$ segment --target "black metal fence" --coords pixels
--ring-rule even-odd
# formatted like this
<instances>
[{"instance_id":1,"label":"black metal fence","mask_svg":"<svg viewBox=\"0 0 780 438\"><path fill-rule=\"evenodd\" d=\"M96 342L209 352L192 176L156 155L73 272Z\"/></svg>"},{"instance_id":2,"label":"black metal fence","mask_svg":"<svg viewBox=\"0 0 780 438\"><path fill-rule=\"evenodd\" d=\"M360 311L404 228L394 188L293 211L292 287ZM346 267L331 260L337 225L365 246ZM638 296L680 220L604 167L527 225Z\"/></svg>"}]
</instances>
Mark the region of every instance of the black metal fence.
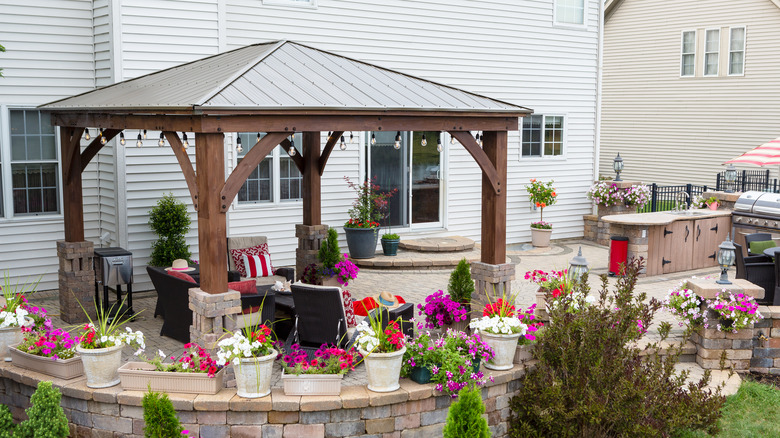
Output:
<instances>
[{"instance_id":1,"label":"black metal fence","mask_svg":"<svg viewBox=\"0 0 780 438\"><path fill-rule=\"evenodd\" d=\"M768 170L743 170L737 172L735 183L731 189L736 192L755 191L764 191L778 193L779 188L777 179L769 179L770 171ZM723 191L728 189L725 177L725 172L719 172L716 177L716 191Z\"/></svg>"},{"instance_id":2,"label":"black metal fence","mask_svg":"<svg viewBox=\"0 0 780 438\"><path fill-rule=\"evenodd\" d=\"M675 208L678 198L680 202L685 202L685 208L690 207L692 200L697 196L701 195L708 190L707 186L690 184L671 186L659 186L655 183L647 185L650 189L650 202L642 209L638 212L646 212L667 211ZM679 194L681 192L687 194L687 196Z\"/></svg>"}]
</instances>

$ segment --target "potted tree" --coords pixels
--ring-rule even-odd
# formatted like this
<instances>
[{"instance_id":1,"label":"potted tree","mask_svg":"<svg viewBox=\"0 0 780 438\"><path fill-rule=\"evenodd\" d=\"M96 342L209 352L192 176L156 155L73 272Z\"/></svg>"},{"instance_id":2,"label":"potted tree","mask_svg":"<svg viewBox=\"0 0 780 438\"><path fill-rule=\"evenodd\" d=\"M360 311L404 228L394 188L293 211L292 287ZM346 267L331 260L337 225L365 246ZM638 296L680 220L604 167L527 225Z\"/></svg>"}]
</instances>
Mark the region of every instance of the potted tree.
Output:
<instances>
[{"instance_id":1,"label":"potted tree","mask_svg":"<svg viewBox=\"0 0 780 438\"><path fill-rule=\"evenodd\" d=\"M474 281L471 276L470 269L470 265L466 258L461 259L456 267L450 275L448 286L448 291L452 300L462 304L466 308L467 314L471 312L471 303L472 295L475 290ZM464 321L453 321L452 328L462 331L468 330L468 318Z\"/></svg>"},{"instance_id":2,"label":"potted tree","mask_svg":"<svg viewBox=\"0 0 780 438\"><path fill-rule=\"evenodd\" d=\"M358 185L345 176L348 185L356 192L357 196L349 212L350 218L344 226L350 257L357 259L373 258L375 253L378 237L379 222L387 210L389 198L393 196L397 189L387 192L380 192L378 185L371 180L367 180Z\"/></svg>"},{"instance_id":3,"label":"potted tree","mask_svg":"<svg viewBox=\"0 0 780 438\"><path fill-rule=\"evenodd\" d=\"M531 179L529 185L526 185L526 189L529 195L529 200L534 206L540 210L540 221L531 223L531 234L533 247L548 247L552 231L552 224L543 221L543 209L548 206L552 205L556 202L557 194L552 185L553 181L543 183L535 179Z\"/></svg>"},{"instance_id":4,"label":"potted tree","mask_svg":"<svg viewBox=\"0 0 780 438\"><path fill-rule=\"evenodd\" d=\"M398 248L400 241L400 236L395 233L387 233L382 236L381 240L381 244L383 249L383 254L386 256L396 256Z\"/></svg>"},{"instance_id":5,"label":"potted tree","mask_svg":"<svg viewBox=\"0 0 780 438\"><path fill-rule=\"evenodd\" d=\"M185 239L185 235L189 230L191 220L188 214L186 205L174 197L172 192L163 196L158 202L156 206L149 211L149 224L152 230L158 237L153 243L151 257L149 264L157 267L171 266L173 261L177 259L190 260L191 253Z\"/></svg>"}]
</instances>

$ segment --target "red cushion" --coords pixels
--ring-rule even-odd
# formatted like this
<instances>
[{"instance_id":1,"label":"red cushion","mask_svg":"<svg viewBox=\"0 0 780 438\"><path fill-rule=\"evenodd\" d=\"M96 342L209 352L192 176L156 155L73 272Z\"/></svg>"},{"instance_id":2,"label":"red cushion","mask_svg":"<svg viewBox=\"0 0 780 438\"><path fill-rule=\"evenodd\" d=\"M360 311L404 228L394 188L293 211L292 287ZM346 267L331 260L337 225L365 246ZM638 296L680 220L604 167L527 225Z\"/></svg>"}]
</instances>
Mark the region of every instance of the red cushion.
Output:
<instances>
[{"instance_id":1,"label":"red cushion","mask_svg":"<svg viewBox=\"0 0 780 438\"><path fill-rule=\"evenodd\" d=\"M170 270L169 269L168 274L175 277L192 283L198 283L191 276L186 273L178 271Z\"/></svg>"},{"instance_id":2,"label":"red cushion","mask_svg":"<svg viewBox=\"0 0 780 438\"><path fill-rule=\"evenodd\" d=\"M357 326L354 310L352 304L353 303L351 293L347 290L343 289L342 292L343 307L344 307L347 325L348 328Z\"/></svg>"},{"instance_id":3,"label":"red cushion","mask_svg":"<svg viewBox=\"0 0 780 438\"><path fill-rule=\"evenodd\" d=\"M249 248L233 249L230 250L231 257L237 270L239 271L242 277L248 277L247 272L244 266L242 258L243 254L253 255L268 254L270 258L267 242L263 244L257 245Z\"/></svg>"},{"instance_id":4,"label":"red cushion","mask_svg":"<svg viewBox=\"0 0 780 438\"><path fill-rule=\"evenodd\" d=\"M370 311L378 307L378 303L376 301L373 297L367 297L363 299L353 302L353 308L355 315L362 316L367 316ZM404 304L406 303L403 297L397 295L395 296L398 300L399 304Z\"/></svg>"},{"instance_id":5,"label":"red cushion","mask_svg":"<svg viewBox=\"0 0 780 438\"><path fill-rule=\"evenodd\" d=\"M253 255L245 254L242 257L242 264L246 272L246 277L254 278L257 277L265 277L272 276L273 274L270 257L268 254Z\"/></svg>"},{"instance_id":6,"label":"red cushion","mask_svg":"<svg viewBox=\"0 0 780 438\"><path fill-rule=\"evenodd\" d=\"M253 280L243 280L245 281L228 282L228 288L239 292L242 294L257 294L256 282Z\"/></svg>"}]
</instances>

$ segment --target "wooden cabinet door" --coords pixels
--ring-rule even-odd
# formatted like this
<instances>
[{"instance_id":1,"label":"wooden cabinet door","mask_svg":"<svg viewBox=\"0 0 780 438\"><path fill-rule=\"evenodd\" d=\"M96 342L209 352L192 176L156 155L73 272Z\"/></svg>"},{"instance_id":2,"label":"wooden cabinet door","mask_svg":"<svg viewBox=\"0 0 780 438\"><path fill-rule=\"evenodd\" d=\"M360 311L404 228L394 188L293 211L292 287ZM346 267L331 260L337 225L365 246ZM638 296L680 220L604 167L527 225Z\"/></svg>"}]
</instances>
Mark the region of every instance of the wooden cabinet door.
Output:
<instances>
[{"instance_id":1,"label":"wooden cabinet door","mask_svg":"<svg viewBox=\"0 0 780 438\"><path fill-rule=\"evenodd\" d=\"M712 218L696 220L694 225L695 231L693 262L693 269L717 266L717 253L719 245L725 240L730 230L730 217L720 217L716 218Z\"/></svg>"},{"instance_id":2,"label":"wooden cabinet door","mask_svg":"<svg viewBox=\"0 0 780 438\"><path fill-rule=\"evenodd\" d=\"M676 221L666 226L664 248L664 258L662 261L663 266L662 273L668 273L690 270L692 262L694 243L694 237L693 221Z\"/></svg>"},{"instance_id":3,"label":"wooden cabinet door","mask_svg":"<svg viewBox=\"0 0 780 438\"><path fill-rule=\"evenodd\" d=\"M664 256L664 240L663 238L664 226L653 226L648 228L648 258L646 262L646 275L651 276L662 274L662 260Z\"/></svg>"}]
</instances>

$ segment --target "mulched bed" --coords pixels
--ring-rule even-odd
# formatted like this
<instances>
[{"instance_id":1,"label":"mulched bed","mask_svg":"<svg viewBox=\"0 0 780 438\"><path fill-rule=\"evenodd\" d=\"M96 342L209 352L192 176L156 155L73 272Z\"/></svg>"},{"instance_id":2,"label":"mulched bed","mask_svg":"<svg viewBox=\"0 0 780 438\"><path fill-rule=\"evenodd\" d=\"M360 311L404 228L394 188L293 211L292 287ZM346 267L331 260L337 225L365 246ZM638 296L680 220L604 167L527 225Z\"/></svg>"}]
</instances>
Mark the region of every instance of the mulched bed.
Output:
<instances>
[{"instance_id":1,"label":"mulched bed","mask_svg":"<svg viewBox=\"0 0 780 438\"><path fill-rule=\"evenodd\" d=\"M752 371L748 374L744 376L748 378L759 383L770 385L780 390L780 375L769 374L759 373Z\"/></svg>"}]
</instances>

